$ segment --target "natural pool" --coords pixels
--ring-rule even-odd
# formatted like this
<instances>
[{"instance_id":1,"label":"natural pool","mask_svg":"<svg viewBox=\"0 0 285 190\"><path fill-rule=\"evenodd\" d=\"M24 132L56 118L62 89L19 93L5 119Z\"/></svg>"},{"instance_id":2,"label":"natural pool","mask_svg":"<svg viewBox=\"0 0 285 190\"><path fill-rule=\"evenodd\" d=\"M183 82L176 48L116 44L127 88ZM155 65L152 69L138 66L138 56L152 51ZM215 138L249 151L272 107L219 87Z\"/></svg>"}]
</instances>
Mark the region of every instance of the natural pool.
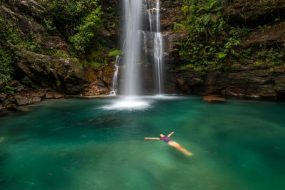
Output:
<instances>
[{"instance_id":1,"label":"natural pool","mask_svg":"<svg viewBox=\"0 0 285 190\"><path fill-rule=\"evenodd\" d=\"M209 104L196 97L182 97L175 99L148 99L152 107L142 110L107 110L101 108L112 103L113 99L75 100L60 100L44 102L38 105L29 107L30 111L25 113L13 113L6 117L0 118L0 190L7 190L173 190L269 190L285 190L285 103L233 101L224 104ZM187 157L173 149L163 142L151 142L142 140L146 136L153 136L174 131L173 139L194 153L194 157Z\"/></svg>"}]
</instances>

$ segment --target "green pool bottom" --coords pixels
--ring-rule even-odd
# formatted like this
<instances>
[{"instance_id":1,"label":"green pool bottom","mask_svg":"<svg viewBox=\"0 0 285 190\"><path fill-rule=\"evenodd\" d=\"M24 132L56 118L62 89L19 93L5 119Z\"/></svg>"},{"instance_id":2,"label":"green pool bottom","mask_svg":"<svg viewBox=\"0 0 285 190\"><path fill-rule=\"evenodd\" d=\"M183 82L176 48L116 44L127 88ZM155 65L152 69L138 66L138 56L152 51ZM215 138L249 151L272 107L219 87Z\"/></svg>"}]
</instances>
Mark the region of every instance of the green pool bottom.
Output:
<instances>
[{"instance_id":1,"label":"green pool bottom","mask_svg":"<svg viewBox=\"0 0 285 190\"><path fill-rule=\"evenodd\" d=\"M184 190L188 189L199 190L285 190L285 103L229 101L225 104L209 104L196 97L185 97L176 99L162 100L155 99L149 100L152 106L145 110L133 111L104 110L103 107L112 103L114 99L86 100L60 100L44 102L38 105L29 107L30 111L25 113L13 113L6 117L0 118L0 189L7 190L129 190ZM188 157L169 147L165 142L149 141L142 140L146 136L153 136L174 131L173 139L194 153L194 157Z\"/></svg>"}]
</instances>

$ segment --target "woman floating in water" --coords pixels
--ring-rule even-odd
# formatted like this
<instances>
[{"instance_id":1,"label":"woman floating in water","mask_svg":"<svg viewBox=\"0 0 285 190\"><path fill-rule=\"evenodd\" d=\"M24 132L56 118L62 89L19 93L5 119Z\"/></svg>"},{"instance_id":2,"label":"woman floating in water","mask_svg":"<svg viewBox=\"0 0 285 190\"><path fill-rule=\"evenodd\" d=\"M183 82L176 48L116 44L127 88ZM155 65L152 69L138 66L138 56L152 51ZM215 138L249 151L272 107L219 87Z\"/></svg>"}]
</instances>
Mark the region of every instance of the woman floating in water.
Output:
<instances>
[{"instance_id":1,"label":"woman floating in water","mask_svg":"<svg viewBox=\"0 0 285 190\"><path fill-rule=\"evenodd\" d=\"M188 156L192 156L193 155L192 152L191 152L187 150L179 144L176 142L170 139L170 137L175 133L173 132L172 132L166 136L164 134L160 134L160 138L150 137L145 137L144 140L160 140L165 142L172 147L175 148L181 152Z\"/></svg>"}]
</instances>

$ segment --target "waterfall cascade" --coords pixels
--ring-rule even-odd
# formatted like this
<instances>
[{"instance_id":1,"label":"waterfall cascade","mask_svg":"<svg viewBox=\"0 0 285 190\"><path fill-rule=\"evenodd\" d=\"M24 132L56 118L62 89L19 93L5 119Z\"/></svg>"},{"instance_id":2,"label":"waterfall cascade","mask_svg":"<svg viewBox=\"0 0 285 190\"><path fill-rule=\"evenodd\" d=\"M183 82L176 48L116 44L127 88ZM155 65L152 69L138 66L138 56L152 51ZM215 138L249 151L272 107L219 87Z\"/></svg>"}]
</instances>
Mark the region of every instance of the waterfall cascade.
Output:
<instances>
[{"instance_id":1,"label":"waterfall cascade","mask_svg":"<svg viewBox=\"0 0 285 190\"><path fill-rule=\"evenodd\" d=\"M112 89L110 93L110 95L114 95L113 96L117 95L118 87L118 76L119 68L120 60L121 58L119 54L117 57L116 55L115 68L115 69L112 82Z\"/></svg>"},{"instance_id":2,"label":"waterfall cascade","mask_svg":"<svg viewBox=\"0 0 285 190\"><path fill-rule=\"evenodd\" d=\"M145 2L148 18L149 27L150 35L151 35L153 40L151 46L152 44L153 52L153 62L155 65L155 77L156 85L155 83L156 89L156 93L160 95L163 93L163 39L161 34L160 15L160 0L155 0L153 1L149 0L145 0ZM146 35L143 36L147 37ZM148 53L147 51L146 54Z\"/></svg>"},{"instance_id":3,"label":"waterfall cascade","mask_svg":"<svg viewBox=\"0 0 285 190\"><path fill-rule=\"evenodd\" d=\"M127 96L136 96L142 94L142 77L140 69L144 63L144 57L148 58L147 62L150 62L152 65L154 76L152 77L154 82L153 87L154 85L153 94L163 94L163 38L161 33L160 18L160 0L124 0L123 5L123 37L124 41L122 57L117 57L116 60L115 69L113 79L112 90L109 95L116 95L118 91L118 87L120 86L120 94ZM123 66L120 73L123 77L123 81L119 86L118 82L119 66ZM142 74L148 75L153 74L149 72Z\"/></svg>"},{"instance_id":4,"label":"waterfall cascade","mask_svg":"<svg viewBox=\"0 0 285 190\"><path fill-rule=\"evenodd\" d=\"M119 110L124 109L145 109L149 107L150 102L137 95L142 95L142 84L145 76L148 75L153 78L155 90L153 90L154 94L162 95L163 91L163 38L160 32L160 4L159 0L123 0L123 37L124 41L122 50L123 55L116 58L116 62L111 95L116 95L119 85L119 94L123 95L123 98L116 101L111 105L104 106L103 109L115 109ZM148 70L143 72L142 69L150 65L152 71ZM120 78L120 83L118 86L118 78ZM150 76L153 72L155 76ZM117 77L119 73L121 77Z\"/></svg>"},{"instance_id":5,"label":"waterfall cascade","mask_svg":"<svg viewBox=\"0 0 285 190\"><path fill-rule=\"evenodd\" d=\"M142 11L143 5L142 0L124 0L123 5L124 18L123 25L124 23L123 30L123 39L125 40L123 54L123 63L124 67L123 69L124 83L120 85L120 94L127 96L136 96L140 94L141 83L140 78L139 66L141 55L141 44L140 33L142 22Z\"/></svg>"}]
</instances>

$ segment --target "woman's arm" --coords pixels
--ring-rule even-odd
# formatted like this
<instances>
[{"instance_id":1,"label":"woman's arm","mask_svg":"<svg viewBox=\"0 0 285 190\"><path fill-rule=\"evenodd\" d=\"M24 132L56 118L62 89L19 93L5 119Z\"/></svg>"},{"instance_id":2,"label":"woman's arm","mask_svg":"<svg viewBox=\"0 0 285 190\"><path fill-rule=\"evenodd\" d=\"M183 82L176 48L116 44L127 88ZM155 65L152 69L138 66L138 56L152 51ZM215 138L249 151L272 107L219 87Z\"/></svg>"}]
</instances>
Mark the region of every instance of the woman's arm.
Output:
<instances>
[{"instance_id":1,"label":"woman's arm","mask_svg":"<svg viewBox=\"0 0 285 190\"><path fill-rule=\"evenodd\" d=\"M167 135L168 138L172 136L174 133L175 132L171 132L171 133Z\"/></svg>"},{"instance_id":2,"label":"woman's arm","mask_svg":"<svg viewBox=\"0 0 285 190\"><path fill-rule=\"evenodd\" d=\"M144 140L160 140L160 138L150 137L145 137Z\"/></svg>"}]
</instances>

